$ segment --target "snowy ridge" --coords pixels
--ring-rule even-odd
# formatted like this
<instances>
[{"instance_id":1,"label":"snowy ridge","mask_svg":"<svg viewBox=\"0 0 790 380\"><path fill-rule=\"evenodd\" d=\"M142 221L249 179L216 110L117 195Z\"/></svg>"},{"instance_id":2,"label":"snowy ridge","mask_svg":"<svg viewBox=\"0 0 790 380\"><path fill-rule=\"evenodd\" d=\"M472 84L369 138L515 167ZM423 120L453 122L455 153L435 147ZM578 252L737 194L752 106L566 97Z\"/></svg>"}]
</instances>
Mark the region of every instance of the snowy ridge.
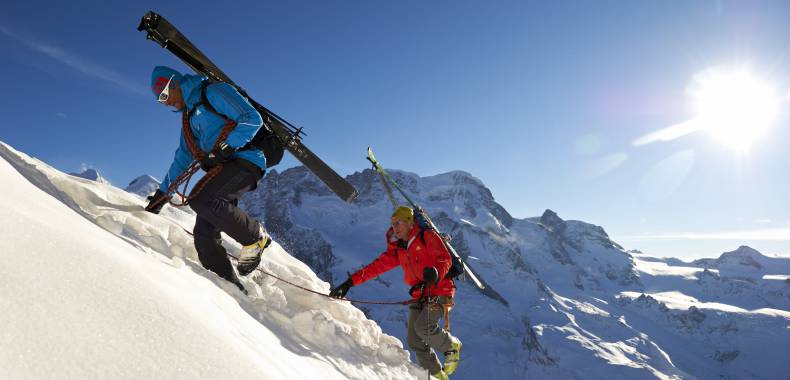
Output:
<instances>
[{"instance_id":1,"label":"snowy ridge","mask_svg":"<svg viewBox=\"0 0 790 380\"><path fill-rule=\"evenodd\" d=\"M198 264L188 231L195 217L167 205L160 216L143 211L144 202L136 196L103 183L86 182L60 172L0 142L0 175L3 179L0 234L3 284L0 288L0 323L11 328L0 330L0 378L176 378L369 379L373 378L392 379L416 378L423 373L411 364L399 341L385 333L353 306L307 293L258 273L243 280L251 294L249 298ZM326 293L329 286L275 243L267 252L262 264L267 270L309 288ZM238 253L239 246L225 239L229 252Z\"/></svg>"},{"instance_id":2,"label":"snowy ridge","mask_svg":"<svg viewBox=\"0 0 790 380\"><path fill-rule=\"evenodd\" d=\"M564 220L551 209L538 218L514 219L495 199L481 181L470 174L458 171L426 177L399 170L389 171L416 202L426 208L442 231L452 234L454 246L480 274L493 292L483 294L467 283L460 282L452 315L452 331L465 342L460 367L452 379L595 378L617 379L740 378L769 379L790 377L790 365L780 357L790 349L790 281L733 278L696 264L673 259L663 260L629 252L611 239L602 227L579 221ZM257 191L246 196L240 204L266 223L275 236L312 267L321 278L338 284L350 272L371 261L384 249L384 235L392 208L377 174L370 169L347 176L361 194L351 206L337 199L302 167L268 172ZM407 296L400 269L351 290L350 296L371 299L400 300ZM387 332L405 340L406 309L373 306L362 309ZM787 276L787 259L774 259L768 266Z\"/></svg>"}]
</instances>

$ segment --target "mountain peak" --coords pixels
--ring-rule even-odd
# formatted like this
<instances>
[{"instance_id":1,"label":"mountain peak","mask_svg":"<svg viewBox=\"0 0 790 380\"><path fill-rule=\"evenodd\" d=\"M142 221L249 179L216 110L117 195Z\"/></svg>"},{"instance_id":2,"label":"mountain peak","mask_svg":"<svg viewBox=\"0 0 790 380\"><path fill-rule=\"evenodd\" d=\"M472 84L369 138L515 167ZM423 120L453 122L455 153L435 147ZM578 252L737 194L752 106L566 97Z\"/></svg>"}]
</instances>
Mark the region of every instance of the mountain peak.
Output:
<instances>
[{"instance_id":1,"label":"mountain peak","mask_svg":"<svg viewBox=\"0 0 790 380\"><path fill-rule=\"evenodd\" d=\"M157 190L160 186L160 182L153 177L146 174L138 177L131 181L125 189L128 192L139 195L143 196L147 196L151 194Z\"/></svg>"},{"instance_id":2,"label":"mountain peak","mask_svg":"<svg viewBox=\"0 0 790 380\"><path fill-rule=\"evenodd\" d=\"M725 252L715 259L699 259L692 262L696 265L702 265L706 267L722 269L722 268L726 268L730 269L735 268L747 268L751 270L763 270L765 261L768 258L758 251L748 246L742 245L733 251Z\"/></svg>"},{"instance_id":3,"label":"mountain peak","mask_svg":"<svg viewBox=\"0 0 790 380\"><path fill-rule=\"evenodd\" d=\"M96 169L90 168L84 170L80 173L74 173L76 172L69 173L70 175L102 183L110 183L105 179L104 179Z\"/></svg>"},{"instance_id":4,"label":"mountain peak","mask_svg":"<svg viewBox=\"0 0 790 380\"><path fill-rule=\"evenodd\" d=\"M736 250L728 252L723 253L722 256L728 255L747 256L763 256L760 252L750 247L745 245L740 245Z\"/></svg>"},{"instance_id":5,"label":"mountain peak","mask_svg":"<svg viewBox=\"0 0 790 380\"><path fill-rule=\"evenodd\" d=\"M559 217L557 213L550 209L546 209L543 214L540 218L540 223L546 227L553 228L565 221Z\"/></svg>"},{"instance_id":6,"label":"mountain peak","mask_svg":"<svg viewBox=\"0 0 790 380\"><path fill-rule=\"evenodd\" d=\"M743 245L733 251L723 253L718 260L723 263L726 262L736 262L741 265L754 267L758 269L762 269L762 265L757 261L764 257L760 252L748 246Z\"/></svg>"},{"instance_id":7,"label":"mountain peak","mask_svg":"<svg viewBox=\"0 0 790 380\"><path fill-rule=\"evenodd\" d=\"M485 187L482 181L471 174L465 171L459 170L455 170L439 174L431 176L425 178L447 178L452 180L457 183L474 183L477 185Z\"/></svg>"}]
</instances>

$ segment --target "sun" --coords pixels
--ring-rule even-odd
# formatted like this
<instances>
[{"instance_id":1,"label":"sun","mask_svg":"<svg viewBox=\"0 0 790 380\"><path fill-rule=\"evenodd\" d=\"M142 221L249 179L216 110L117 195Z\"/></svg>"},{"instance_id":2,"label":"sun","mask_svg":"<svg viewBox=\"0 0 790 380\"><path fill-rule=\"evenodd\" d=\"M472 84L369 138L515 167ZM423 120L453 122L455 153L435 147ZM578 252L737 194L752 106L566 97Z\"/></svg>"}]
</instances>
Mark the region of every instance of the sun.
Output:
<instances>
[{"instance_id":1,"label":"sun","mask_svg":"<svg viewBox=\"0 0 790 380\"><path fill-rule=\"evenodd\" d=\"M697 75L688 92L695 98L697 115L694 120L699 127L726 145L739 151L748 151L752 144L766 133L773 121L778 111L780 100L773 87L751 74L747 69L730 70L719 68L711 68Z\"/></svg>"}]
</instances>

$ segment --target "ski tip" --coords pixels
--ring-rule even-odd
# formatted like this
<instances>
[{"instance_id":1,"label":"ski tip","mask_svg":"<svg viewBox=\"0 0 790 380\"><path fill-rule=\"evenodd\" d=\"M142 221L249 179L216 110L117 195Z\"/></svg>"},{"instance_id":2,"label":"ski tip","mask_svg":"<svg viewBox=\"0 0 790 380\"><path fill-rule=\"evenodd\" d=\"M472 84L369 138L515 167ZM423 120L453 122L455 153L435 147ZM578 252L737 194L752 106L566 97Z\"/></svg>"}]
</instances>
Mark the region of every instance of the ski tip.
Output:
<instances>
[{"instance_id":1,"label":"ski tip","mask_svg":"<svg viewBox=\"0 0 790 380\"><path fill-rule=\"evenodd\" d=\"M137 28L138 31L149 30L156 27L158 21L161 16L150 9L142 18Z\"/></svg>"},{"instance_id":2,"label":"ski tip","mask_svg":"<svg viewBox=\"0 0 790 380\"><path fill-rule=\"evenodd\" d=\"M371 147L368 147L368 150L366 159L372 164L374 169L379 170L378 166L377 168L378 163L374 155Z\"/></svg>"}]
</instances>

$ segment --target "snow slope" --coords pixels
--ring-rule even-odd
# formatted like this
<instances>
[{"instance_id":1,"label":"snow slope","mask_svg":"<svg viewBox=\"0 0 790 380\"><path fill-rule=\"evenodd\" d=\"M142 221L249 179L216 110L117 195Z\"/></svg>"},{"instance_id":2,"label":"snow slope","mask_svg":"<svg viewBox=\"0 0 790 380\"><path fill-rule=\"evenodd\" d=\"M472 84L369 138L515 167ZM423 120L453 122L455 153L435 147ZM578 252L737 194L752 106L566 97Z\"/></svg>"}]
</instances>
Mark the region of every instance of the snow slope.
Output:
<instances>
[{"instance_id":1,"label":"snow slope","mask_svg":"<svg viewBox=\"0 0 790 380\"><path fill-rule=\"evenodd\" d=\"M159 216L144 212L142 199L104 183L84 181L60 172L0 142L0 200L0 311L0 378L15 379L61 378L290 379L412 379L423 373L408 362L408 355L398 340L381 332L380 328L351 305L318 297L256 273L243 281L252 294L249 298L199 265L187 231L194 217L168 206ZM328 284L318 279L310 269L275 244L264 257L263 268L317 291L327 292ZM237 254L238 246L226 240L229 250Z\"/></svg>"},{"instance_id":2,"label":"snow slope","mask_svg":"<svg viewBox=\"0 0 790 380\"><path fill-rule=\"evenodd\" d=\"M489 285L482 293L468 283L459 281L452 317L453 333L465 342L460 366L453 379L513 379L538 378L587 379L777 379L790 378L790 364L785 358L790 349L790 282L753 277L748 279L727 277L697 264L632 255L611 239L602 227L579 221L565 220L549 209L539 218L515 219L500 205L480 180L461 170L427 177L393 169L393 176L416 202L427 209L441 230L453 235L453 244ZM376 173L368 169L346 177L358 190L361 196L350 205L341 201L304 168L293 168L282 172L270 171L255 192L247 194L240 204L265 223L278 241L325 280L340 283L348 273L371 261L385 248L384 235L392 208ZM351 297L384 300L400 300L408 297L400 269L396 269L375 280L351 289ZM371 306L362 309L388 333L405 340L405 307ZM787 275L788 258L768 263L770 275Z\"/></svg>"}]
</instances>

